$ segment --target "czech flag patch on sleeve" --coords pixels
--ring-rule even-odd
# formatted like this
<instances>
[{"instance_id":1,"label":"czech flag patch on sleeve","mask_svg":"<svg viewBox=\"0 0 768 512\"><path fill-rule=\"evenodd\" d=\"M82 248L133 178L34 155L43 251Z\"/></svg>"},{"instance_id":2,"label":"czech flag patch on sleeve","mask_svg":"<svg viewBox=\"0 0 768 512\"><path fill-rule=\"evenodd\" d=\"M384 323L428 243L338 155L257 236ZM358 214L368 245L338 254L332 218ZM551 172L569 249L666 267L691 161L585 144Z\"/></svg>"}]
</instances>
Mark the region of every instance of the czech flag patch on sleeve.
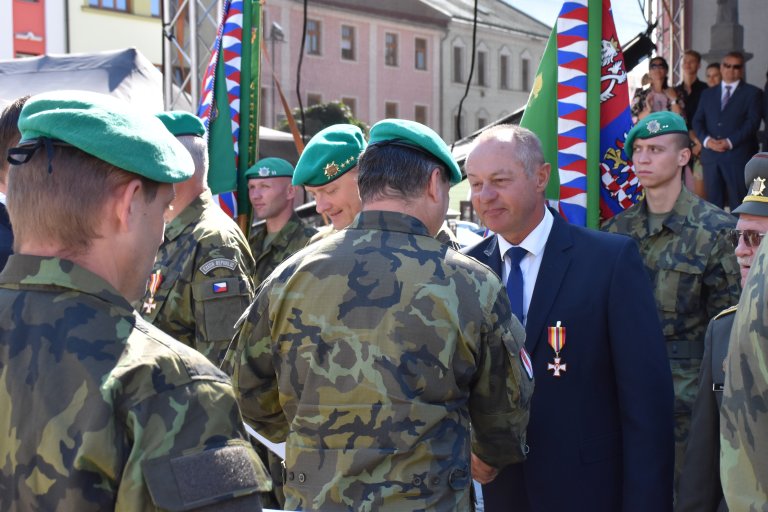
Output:
<instances>
[{"instance_id":1,"label":"czech flag patch on sleeve","mask_svg":"<svg viewBox=\"0 0 768 512\"><path fill-rule=\"evenodd\" d=\"M529 380L533 380L533 373L532 362L528 353L525 347L521 347L519 352L520 358L521 363L524 368Z\"/></svg>"},{"instance_id":2,"label":"czech flag patch on sleeve","mask_svg":"<svg viewBox=\"0 0 768 512\"><path fill-rule=\"evenodd\" d=\"M226 281L221 281L223 282L217 282L213 283L212 288L213 293L215 294L224 293L228 291L228 286Z\"/></svg>"}]
</instances>

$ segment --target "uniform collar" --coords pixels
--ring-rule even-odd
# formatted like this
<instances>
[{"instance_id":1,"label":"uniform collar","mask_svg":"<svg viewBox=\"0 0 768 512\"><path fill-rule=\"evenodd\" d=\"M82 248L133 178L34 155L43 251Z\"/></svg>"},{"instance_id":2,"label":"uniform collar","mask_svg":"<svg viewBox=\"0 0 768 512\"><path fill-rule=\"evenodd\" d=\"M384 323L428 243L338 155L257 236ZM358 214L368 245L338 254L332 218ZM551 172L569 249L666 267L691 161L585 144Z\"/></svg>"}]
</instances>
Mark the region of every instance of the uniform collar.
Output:
<instances>
[{"instance_id":1,"label":"uniform collar","mask_svg":"<svg viewBox=\"0 0 768 512\"><path fill-rule=\"evenodd\" d=\"M282 244L285 245L289 242L293 234L301 227L302 222L294 210L286 223L275 235L270 243L270 247L274 247ZM266 223L262 223L252 236L253 244L258 247L263 246L263 241L267 234Z\"/></svg>"},{"instance_id":2,"label":"uniform collar","mask_svg":"<svg viewBox=\"0 0 768 512\"><path fill-rule=\"evenodd\" d=\"M209 190L204 192L194 199L190 204L185 207L179 215L166 225L165 232L165 239L169 241L173 240L183 233L186 228L191 224L199 220L204 209L210 205L215 205L211 192Z\"/></svg>"},{"instance_id":3,"label":"uniform collar","mask_svg":"<svg viewBox=\"0 0 768 512\"><path fill-rule=\"evenodd\" d=\"M685 186L681 186L681 191L671 210L662 223L662 227L666 227L678 235L682 230L693 205L694 199L693 195ZM647 204L647 200L645 198L639 205L639 211L643 213L641 218L645 221L643 227L647 232L640 237L656 234L660 229L653 232L648 231L648 225L647 220L650 215Z\"/></svg>"},{"instance_id":4,"label":"uniform collar","mask_svg":"<svg viewBox=\"0 0 768 512\"><path fill-rule=\"evenodd\" d=\"M0 275L0 287L8 288L27 287L55 287L73 290L95 296L105 301L123 308L128 312L132 312L133 308L130 304L114 287L101 277L69 260L53 257L44 257L18 254L10 256L6 266Z\"/></svg>"},{"instance_id":5,"label":"uniform collar","mask_svg":"<svg viewBox=\"0 0 768 512\"><path fill-rule=\"evenodd\" d=\"M364 211L360 212L348 229L375 230L395 231L417 235L431 236L426 226L419 220L414 217L401 213L389 211Z\"/></svg>"}]
</instances>

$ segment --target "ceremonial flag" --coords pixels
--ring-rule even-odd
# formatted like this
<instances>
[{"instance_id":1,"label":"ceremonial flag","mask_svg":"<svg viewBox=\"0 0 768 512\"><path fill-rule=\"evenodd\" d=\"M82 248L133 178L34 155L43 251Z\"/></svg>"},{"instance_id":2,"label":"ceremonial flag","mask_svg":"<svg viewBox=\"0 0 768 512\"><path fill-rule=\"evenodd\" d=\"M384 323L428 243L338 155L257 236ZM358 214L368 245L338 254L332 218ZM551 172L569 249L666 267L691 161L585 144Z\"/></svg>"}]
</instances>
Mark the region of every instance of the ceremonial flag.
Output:
<instances>
[{"instance_id":1,"label":"ceremonial flag","mask_svg":"<svg viewBox=\"0 0 768 512\"><path fill-rule=\"evenodd\" d=\"M541 140L546 161L551 164L552 172L546 197L557 206L562 216L572 223L598 229L601 218L609 218L635 203L642 191L633 168L623 151L626 135L632 125L624 62L611 12L610 0L574 0L564 2L542 58L520 125L534 131Z\"/></svg>"},{"instance_id":2,"label":"ceremonial flag","mask_svg":"<svg viewBox=\"0 0 768 512\"><path fill-rule=\"evenodd\" d=\"M261 4L259 0L225 0L220 24L210 60L203 79L203 91L198 113L208 129L209 165L208 183L213 193L218 195L219 204L226 213L233 217L240 215L247 219L250 206L247 191L247 181L241 176L256 161L258 153L259 61L259 45L261 25Z\"/></svg>"}]
</instances>

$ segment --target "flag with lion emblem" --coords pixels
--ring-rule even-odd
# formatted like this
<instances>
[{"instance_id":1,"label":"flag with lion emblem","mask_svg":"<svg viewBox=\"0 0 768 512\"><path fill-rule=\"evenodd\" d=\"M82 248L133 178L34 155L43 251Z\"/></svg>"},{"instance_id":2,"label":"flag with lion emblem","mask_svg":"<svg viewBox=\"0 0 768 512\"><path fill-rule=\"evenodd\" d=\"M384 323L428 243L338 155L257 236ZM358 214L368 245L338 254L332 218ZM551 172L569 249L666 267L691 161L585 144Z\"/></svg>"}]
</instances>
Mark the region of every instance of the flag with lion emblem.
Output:
<instances>
[{"instance_id":1,"label":"flag with lion emblem","mask_svg":"<svg viewBox=\"0 0 768 512\"><path fill-rule=\"evenodd\" d=\"M595 228L599 227L600 221L609 218L634 204L641 194L641 188L632 166L624 152L625 136L632 126L626 71L611 12L610 0L573 0L564 3L542 57L525 112L520 124L536 133L542 141L545 159L551 165L552 173L547 191L548 199L570 223Z\"/></svg>"}]
</instances>

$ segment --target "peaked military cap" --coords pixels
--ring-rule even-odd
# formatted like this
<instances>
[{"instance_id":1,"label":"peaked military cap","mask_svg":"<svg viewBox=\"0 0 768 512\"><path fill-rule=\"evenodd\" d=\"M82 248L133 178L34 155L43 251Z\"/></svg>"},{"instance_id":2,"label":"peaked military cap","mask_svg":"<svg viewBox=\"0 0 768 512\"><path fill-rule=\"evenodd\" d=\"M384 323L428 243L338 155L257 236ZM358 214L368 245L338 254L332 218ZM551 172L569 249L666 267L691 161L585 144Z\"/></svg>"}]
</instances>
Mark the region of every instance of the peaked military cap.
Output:
<instances>
[{"instance_id":1,"label":"peaked military cap","mask_svg":"<svg viewBox=\"0 0 768 512\"><path fill-rule=\"evenodd\" d=\"M635 138L646 139L674 133L688 134L688 131L685 120L678 114L670 111L659 111L650 114L641 120L631 129L627 135L625 145L625 153L631 159L633 150L632 148Z\"/></svg>"},{"instance_id":2,"label":"peaked military cap","mask_svg":"<svg viewBox=\"0 0 768 512\"><path fill-rule=\"evenodd\" d=\"M375 124L371 129L370 134L369 145L397 145L413 149L429 155L442 162L448 170L451 184L456 184L462 181L462 174L457 164L450 153L450 149L437 133L428 127L414 121L399 119L385 119Z\"/></svg>"},{"instance_id":3,"label":"peaked military cap","mask_svg":"<svg viewBox=\"0 0 768 512\"><path fill-rule=\"evenodd\" d=\"M754 155L745 166L745 179L748 190L747 194L741 205L734 209L732 213L736 214L740 214L744 213L759 216L768 217L768 188L766 184L768 180L768 152L762 152Z\"/></svg>"},{"instance_id":4,"label":"peaked military cap","mask_svg":"<svg viewBox=\"0 0 768 512\"><path fill-rule=\"evenodd\" d=\"M326 128L317 133L309 142L305 148L296 166L293 176L292 185L322 186L338 178L357 165L359 155L365 149L366 145L363 133L358 127L350 124L337 124Z\"/></svg>"},{"instance_id":5,"label":"peaked military cap","mask_svg":"<svg viewBox=\"0 0 768 512\"><path fill-rule=\"evenodd\" d=\"M185 111L176 110L174 111L166 111L156 114L157 117L174 136L192 136L203 137L205 133L205 127L201 119L194 115Z\"/></svg>"},{"instance_id":6,"label":"peaked military cap","mask_svg":"<svg viewBox=\"0 0 768 512\"><path fill-rule=\"evenodd\" d=\"M9 160L18 165L25 163L40 147L45 146L49 156L49 173L55 169L55 162L51 161L51 145L69 145L121 169L161 183L175 183L188 179L194 173L194 164L188 152L154 115L141 112L124 102L106 95L82 91L54 91L33 96L24 104L18 123L21 139L19 146L9 151Z\"/></svg>"},{"instance_id":7,"label":"peaked military cap","mask_svg":"<svg viewBox=\"0 0 768 512\"><path fill-rule=\"evenodd\" d=\"M243 174L246 179L256 179L276 177L292 177L294 172L293 166L287 161L283 159L274 157L269 157L258 161Z\"/></svg>"}]
</instances>

